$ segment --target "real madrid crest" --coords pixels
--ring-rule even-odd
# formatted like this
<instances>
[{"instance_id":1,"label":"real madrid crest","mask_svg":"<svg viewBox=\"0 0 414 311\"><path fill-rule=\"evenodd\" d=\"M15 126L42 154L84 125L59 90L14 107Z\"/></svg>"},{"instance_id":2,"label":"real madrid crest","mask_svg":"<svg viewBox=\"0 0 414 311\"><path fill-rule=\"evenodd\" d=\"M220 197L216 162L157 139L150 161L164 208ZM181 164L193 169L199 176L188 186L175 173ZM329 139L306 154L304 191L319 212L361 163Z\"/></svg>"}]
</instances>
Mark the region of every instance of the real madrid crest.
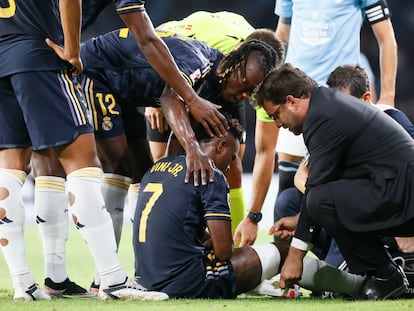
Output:
<instances>
[{"instance_id":1,"label":"real madrid crest","mask_svg":"<svg viewBox=\"0 0 414 311\"><path fill-rule=\"evenodd\" d=\"M102 129L106 131L110 131L113 127L113 124L110 117L109 116L105 116L103 119L102 125Z\"/></svg>"}]
</instances>

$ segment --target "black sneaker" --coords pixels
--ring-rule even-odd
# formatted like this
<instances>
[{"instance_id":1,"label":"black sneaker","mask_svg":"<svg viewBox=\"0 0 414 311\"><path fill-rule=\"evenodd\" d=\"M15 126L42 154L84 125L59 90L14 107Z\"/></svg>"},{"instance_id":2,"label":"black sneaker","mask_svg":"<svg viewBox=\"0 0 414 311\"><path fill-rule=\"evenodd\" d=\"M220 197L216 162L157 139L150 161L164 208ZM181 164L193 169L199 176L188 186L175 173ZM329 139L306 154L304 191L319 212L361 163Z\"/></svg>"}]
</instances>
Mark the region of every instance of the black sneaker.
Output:
<instances>
[{"instance_id":1,"label":"black sneaker","mask_svg":"<svg viewBox=\"0 0 414 311\"><path fill-rule=\"evenodd\" d=\"M404 294L405 294L408 288L408 281L401 267L397 267L395 270L388 278L371 276L370 277L366 277L361 286L359 298L363 300L380 300L400 298Z\"/></svg>"},{"instance_id":2,"label":"black sneaker","mask_svg":"<svg viewBox=\"0 0 414 311\"><path fill-rule=\"evenodd\" d=\"M56 298L70 298L89 297L93 296L84 288L69 280L69 278L62 282L58 283L53 282L50 278L46 278L44 285L44 292L50 296Z\"/></svg>"}]
</instances>

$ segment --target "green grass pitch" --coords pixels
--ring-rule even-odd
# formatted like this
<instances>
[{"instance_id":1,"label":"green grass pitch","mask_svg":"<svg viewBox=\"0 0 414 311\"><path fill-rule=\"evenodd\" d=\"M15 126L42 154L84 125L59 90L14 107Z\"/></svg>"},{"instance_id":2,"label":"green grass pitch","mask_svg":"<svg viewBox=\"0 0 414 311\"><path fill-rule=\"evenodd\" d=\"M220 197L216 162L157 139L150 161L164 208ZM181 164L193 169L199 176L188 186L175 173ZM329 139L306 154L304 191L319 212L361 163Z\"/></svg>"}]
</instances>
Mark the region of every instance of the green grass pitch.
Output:
<instances>
[{"instance_id":1,"label":"green grass pitch","mask_svg":"<svg viewBox=\"0 0 414 311\"><path fill-rule=\"evenodd\" d=\"M136 310L140 308L148 311L153 310L190 311L199 310L222 310L231 311L250 310L305 311L328 310L338 310L342 311L355 310L367 311L373 310L377 311L388 310L414 310L414 300L401 300L378 302L358 302L338 300L327 300L308 298L302 298L293 300L267 297L247 297L241 296L235 300L189 300L185 299L156 302L101 301L92 298L76 299L56 299L49 301L21 302L17 303L12 301L12 288L8 270L3 257L0 255L0 310L14 311L19 310L45 310L56 311L75 310L79 311L88 310ZM70 231L67 247L68 274L70 279L87 288L92 280L95 270L92 258L84 242L77 231L73 227ZM43 281L43 263L40 237L35 224L28 224L25 232L26 242L26 255L31 270L37 282L42 285ZM133 275L133 252L131 247L132 225L125 225L119 252L122 264L128 275ZM259 236L257 243L263 243L270 240L263 230Z\"/></svg>"}]
</instances>

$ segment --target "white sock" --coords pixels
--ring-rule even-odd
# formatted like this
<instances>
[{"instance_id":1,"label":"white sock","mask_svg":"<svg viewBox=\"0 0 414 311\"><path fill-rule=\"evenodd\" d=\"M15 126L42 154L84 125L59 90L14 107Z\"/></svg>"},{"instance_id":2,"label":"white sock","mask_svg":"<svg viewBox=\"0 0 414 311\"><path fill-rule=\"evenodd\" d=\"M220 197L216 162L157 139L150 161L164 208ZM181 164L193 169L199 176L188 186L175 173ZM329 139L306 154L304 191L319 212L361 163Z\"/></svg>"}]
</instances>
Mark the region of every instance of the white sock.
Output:
<instances>
[{"instance_id":1,"label":"white sock","mask_svg":"<svg viewBox=\"0 0 414 311\"><path fill-rule=\"evenodd\" d=\"M7 264L14 288L27 288L35 283L34 279L28 267L25 253L24 234L25 212L21 191L27 175L24 171L8 169L0 169L0 243L5 260Z\"/></svg>"},{"instance_id":2,"label":"white sock","mask_svg":"<svg viewBox=\"0 0 414 311\"><path fill-rule=\"evenodd\" d=\"M124 281L127 276L121 266L118 256L112 222L109 214L106 210L101 190L101 184L102 172L100 168L94 167L78 169L67 176L67 188L69 192L70 208L75 223L80 233L86 242L94 260L97 269L100 275L102 288L106 288L110 285L120 283Z\"/></svg>"},{"instance_id":3,"label":"white sock","mask_svg":"<svg viewBox=\"0 0 414 311\"><path fill-rule=\"evenodd\" d=\"M133 222L135 213L136 206L138 198L140 187L140 183L134 183L129 186L127 198L127 208L129 212L131 222Z\"/></svg>"},{"instance_id":4,"label":"white sock","mask_svg":"<svg viewBox=\"0 0 414 311\"><path fill-rule=\"evenodd\" d=\"M266 243L268 244L256 245L251 246L255 251L259 257L261 262L262 270L261 281L268 279L274 276L279 273L280 259L280 253L277 247L270 243Z\"/></svg>"},{"instance_id":5,"label":"white sock","mask_svg":"<svg viewBox=\"0 0 414 311\"><path fill-rule=\"evenodd\" d=\"M66 280L67 276L66 261L66 244L68 237L69 222L68 215L68 196L65 190L65 179L60 177L52 176L39 176L35 178L35 184L34 205L36 213L36 218L43 245L45 278L49 278L56 283L60 283Z\"/></svg>"},{"instance_id":6,"label":"white sock","mask_svg":"<svg viewBox=\"0 0 414 311\"><path fill-rule=\"evenodd\" d=\"M323 261L313 258L309 256L305 256L303 260L303 270L302 277L299 283L299 285L309 290L320 292L327 291L336 293L353 295L357 293L363 280L363 277L340 270L335 267L328 264Z\"/></svg>"},{"instance_id":7,"label":"white sock","mask_svg":"<svg viewBox=\"0 0 414 311\"><path fill-rule=\"evenodd\" d=\"M106 207L111 217L116 241L117 248L119 248L123 224L124 214L124 208L129 186L131 182L131 178L125 176L114 174L104 173L104 177L101 187ZM99 273L97 270L95 273L94 282L96 285L100 285L100 278Z\"/></svg>"},{"instance_id":8,"label":"white sock","mask_svg":"<svg viewBox=\"0 0 414 311\"><path fill-rule=\"evenodd\" d=\"M102 192L107 210L111 217L114 229L115 236L117 248L118 247L120 242L123 224L124 214L124 207L126 198L128 191L129 186L131 182L131 178L124 176L115 174L105 173L104 178L102 184Z\"/></svg>"}]
</instances>

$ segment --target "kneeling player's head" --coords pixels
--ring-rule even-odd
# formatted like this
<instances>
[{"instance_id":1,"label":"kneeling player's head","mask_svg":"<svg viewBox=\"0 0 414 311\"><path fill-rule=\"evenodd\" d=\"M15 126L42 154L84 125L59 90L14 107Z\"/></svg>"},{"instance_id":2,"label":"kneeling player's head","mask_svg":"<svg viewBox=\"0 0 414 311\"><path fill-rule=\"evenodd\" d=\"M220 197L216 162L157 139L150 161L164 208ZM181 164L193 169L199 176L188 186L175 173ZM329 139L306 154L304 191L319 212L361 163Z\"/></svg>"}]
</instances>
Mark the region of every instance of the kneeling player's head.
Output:
<instances>
[{"instance_id":1,"label":"kneeling player's head","mask_svg":"<svg viewBox=\"0 0 414 311\"><path fill-rule=\"evenodd\" d=\"M215 166L223 172L226 172L229 168L230 163L236 159L240 147L240 143L243 139L244 131L238 120L226 115L227 121L230 127L228 130L228 135L221 137L213 136L215 137L210 137L205 130L204 127L198 124L193 126L195 134L203 152L215 163Z\"/></svg>"},{"instance_id":2,"label":"kneeling player's head","mask_svg":"<svg viewBox=\"0 0 414 311\"><path fill-rule=\"evenodd\" d=\"M216 74L218 82L221 86L221 96L226 101L235 103L245 99L249 99L255 89L261 82L265 78L266 74L282 61L272 47L265 43L257 40L250 40L243 43L241 46L224 57L219 64Z\"/></svg>"},{"instance_id":3,"label":"kneeling player's head","mask_svg":"<svg viewBox=\"0 0 414 311\"><path fill-rule=\"evenodd\" d=\"M369 102L371 98L370 86L370 82L368 76L366 72L363 68L358 65L343 65L337 67L329 76L327 81L327 85L331 88L333 88L345 93L361 99L367 102Z\"/></svg>"}]
</instances>

